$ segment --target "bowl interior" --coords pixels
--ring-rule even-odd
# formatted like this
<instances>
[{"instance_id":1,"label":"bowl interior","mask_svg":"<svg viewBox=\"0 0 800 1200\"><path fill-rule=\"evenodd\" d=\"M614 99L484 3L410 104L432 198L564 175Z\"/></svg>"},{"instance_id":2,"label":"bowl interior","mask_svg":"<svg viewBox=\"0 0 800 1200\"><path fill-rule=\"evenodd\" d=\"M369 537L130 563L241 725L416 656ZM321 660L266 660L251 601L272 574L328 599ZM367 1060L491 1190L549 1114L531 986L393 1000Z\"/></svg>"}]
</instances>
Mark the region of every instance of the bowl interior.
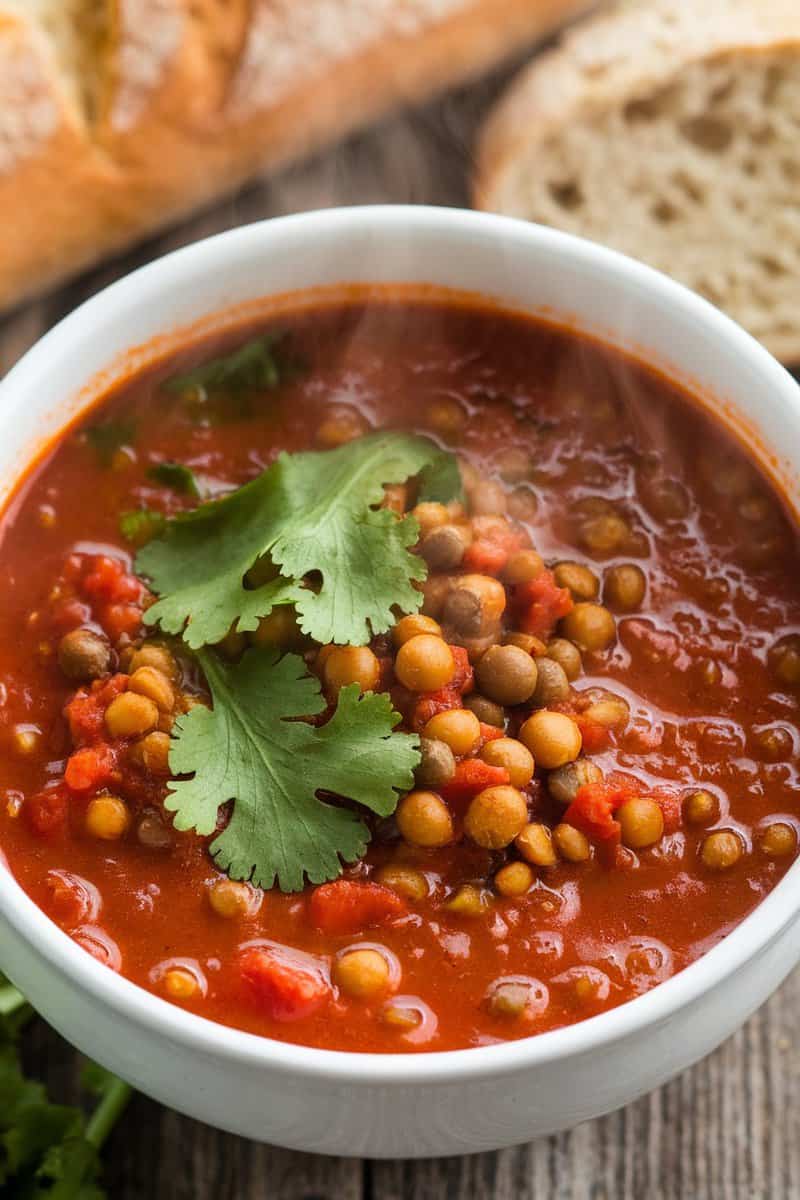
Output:
<instances>
[{"instance_id":1,"label":"bowl interior","mask_svg":"<svg viewBox=\"0 0 800 1200\"><path fill-rule=\"evenodd\" d=\"M187 248L138 271L86 303L40 341L0 384L0 500L5 500L48 441L124 371L162 356L188 329L197 334L211 323L233 322L267 301L270 310L388 285L410 285L414 293L476 295L507 307L558 321L622 349L685 384L735 431L795 506L800 465L800 388L760 346L705 302L656 273L617 254L556 232L489 215L420 208L373 208L307 214L242 228ZM796 865L752 917L702 960L648 994L580 1025L504 1046L415 1056L369 1056L291 1046L253 1037L182 1012L100 967L45 918L0 870L0 920L34 951L45 968L69 975L82 988L141 1024L155 1024L185 1044L224 1046L228 1052L288 1064L295 1070L342 1072L371 1078L435 1080L455 1071L478 1073L492 1064L525 1070L537 1060L577 1052L620 1035L634 1024L660 1019L727 975L780 931L800 906L800 868ZM18 981L36 997L44 987L19 957Z\"/></svg>"}]
</instances>

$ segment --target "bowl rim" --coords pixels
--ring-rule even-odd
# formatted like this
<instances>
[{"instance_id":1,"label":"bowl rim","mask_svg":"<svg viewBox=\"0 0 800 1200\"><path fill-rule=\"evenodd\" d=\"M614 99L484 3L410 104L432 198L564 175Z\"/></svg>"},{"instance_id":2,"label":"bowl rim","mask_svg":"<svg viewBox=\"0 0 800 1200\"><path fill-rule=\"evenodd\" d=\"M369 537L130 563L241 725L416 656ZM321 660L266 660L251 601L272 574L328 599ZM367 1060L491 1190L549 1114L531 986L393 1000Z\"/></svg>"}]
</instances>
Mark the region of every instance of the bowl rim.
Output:
<instances>
[{"instance_id":1,"label":"bowl rim","mask_svg":"<svg viewBox=\"0 0 800 1200\"><path fill-rule=\"evenodd\" d=\"M800 860L796 861L783 878L741 923L698 959L648 992L596 1016L522 1039L480 1047L438 1051L362 1052L321 1049L246 1032L181 1009L98 963L43 913L4 867L0 849L0 917L43 962L112 1013L191 1052L300 1077L369 1085L447 1084L507 1076L535 1069L538 1065L591 1053L652 1026L662 1025L735 973L745 962L763 953L800 911ZM746 359L783 402L800 410L800 387L758 342L708 302L657 271L604 246L556 230L493 214L426 206L376 205L318 210L254 222L187 245L138 268L90 297L40 338L0 382L0 413L6 406L13 411L12 392L25 389L50 358L69 355L72 334L98 316L142 301L141 291L156 294L166 275L172 293L200 269L212 269L232 254L276 237L295 225L306 225L313 236L331 232L342 238L368 224L377 229L401 229L410 237L422 230L466 237L489 236L508 247L521 239L533 248L567 255L573 263L657 295L692 318L731 353Z\"/></svg>"}]
</instances>

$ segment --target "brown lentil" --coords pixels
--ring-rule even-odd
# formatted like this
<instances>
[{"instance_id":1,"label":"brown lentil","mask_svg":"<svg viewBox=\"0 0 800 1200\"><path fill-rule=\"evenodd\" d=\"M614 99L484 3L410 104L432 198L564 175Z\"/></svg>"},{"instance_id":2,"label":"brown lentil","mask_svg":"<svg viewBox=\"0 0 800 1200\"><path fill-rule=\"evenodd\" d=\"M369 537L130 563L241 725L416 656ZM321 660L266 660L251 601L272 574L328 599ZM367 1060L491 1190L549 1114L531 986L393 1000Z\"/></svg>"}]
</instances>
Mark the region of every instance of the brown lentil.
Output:
<instances>
[{"instance_id":1,"label":"brown lentil","mask_svg":"<svg viewBox=\"0 0 800 1200\"><path fill-rule=\"evenodd\" d=\"M580 562L564 561L555 565L553 573L556 584L560 587L568 589L575 601L587 601L595 599L599 592L599 580L592 570Z\"/></svg>"}]
</instances>

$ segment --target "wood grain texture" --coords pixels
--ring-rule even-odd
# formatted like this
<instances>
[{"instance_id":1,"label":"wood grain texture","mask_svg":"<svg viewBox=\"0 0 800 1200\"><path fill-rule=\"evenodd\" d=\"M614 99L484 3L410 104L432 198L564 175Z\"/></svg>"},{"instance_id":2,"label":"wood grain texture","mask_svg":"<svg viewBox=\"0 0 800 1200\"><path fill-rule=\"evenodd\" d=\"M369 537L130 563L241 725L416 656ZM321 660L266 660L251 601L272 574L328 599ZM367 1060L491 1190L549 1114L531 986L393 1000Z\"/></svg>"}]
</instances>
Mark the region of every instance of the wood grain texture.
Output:
<instances>
[{"instance_id":1,"label":"wood grain texture","mask_svg":"<svg viewBox=\"0 0 800 1200\"><path fill-rule=\"evenodd\" d=\"M800 1196L800 1047L795 1032L800 1003L800 973L795 973L773 999L715 1054L667 1086L618 1113L563 1134L500 1153L425 1162L367 1163L319 1158L260 1146L217 1132L137 1097L108 1145L106 1179L112 1200L567 1200L792 1200ZM475 122L499 83L496 79L407 117L391 122L313 162L240 195L233 201L0 323L0 370L6 370L45 329L91 294L129 269L195 238L266 216L335 204L394 201L465 204L471 150ZM25 1043L29 1063L61 1098L76 1096L77 1056L40 1022Z\"/></svg>"}]
</instances>

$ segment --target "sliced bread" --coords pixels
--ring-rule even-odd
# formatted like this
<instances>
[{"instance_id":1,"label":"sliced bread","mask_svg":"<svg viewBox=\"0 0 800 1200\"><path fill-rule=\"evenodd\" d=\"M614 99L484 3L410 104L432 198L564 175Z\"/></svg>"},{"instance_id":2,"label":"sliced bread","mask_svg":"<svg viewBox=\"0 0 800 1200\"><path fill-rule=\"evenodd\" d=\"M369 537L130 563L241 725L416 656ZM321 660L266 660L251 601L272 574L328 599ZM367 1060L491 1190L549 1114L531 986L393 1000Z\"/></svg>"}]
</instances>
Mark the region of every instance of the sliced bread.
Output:
<instances>
[{"instance_id":1,"label":"sliced bread","mask_svg":"<svg viewBox=\"0 0 800 1200\"><path fill-rule=\"evenodd\" d=\"M518 78L490 116L482 134L475 198L480 207L557 226L618 248L671 274L726 310L784 361L800 362L800 0L715 0L700 7L695 0L625 0L577 28Z\"/></svg>"}]
</instances>

